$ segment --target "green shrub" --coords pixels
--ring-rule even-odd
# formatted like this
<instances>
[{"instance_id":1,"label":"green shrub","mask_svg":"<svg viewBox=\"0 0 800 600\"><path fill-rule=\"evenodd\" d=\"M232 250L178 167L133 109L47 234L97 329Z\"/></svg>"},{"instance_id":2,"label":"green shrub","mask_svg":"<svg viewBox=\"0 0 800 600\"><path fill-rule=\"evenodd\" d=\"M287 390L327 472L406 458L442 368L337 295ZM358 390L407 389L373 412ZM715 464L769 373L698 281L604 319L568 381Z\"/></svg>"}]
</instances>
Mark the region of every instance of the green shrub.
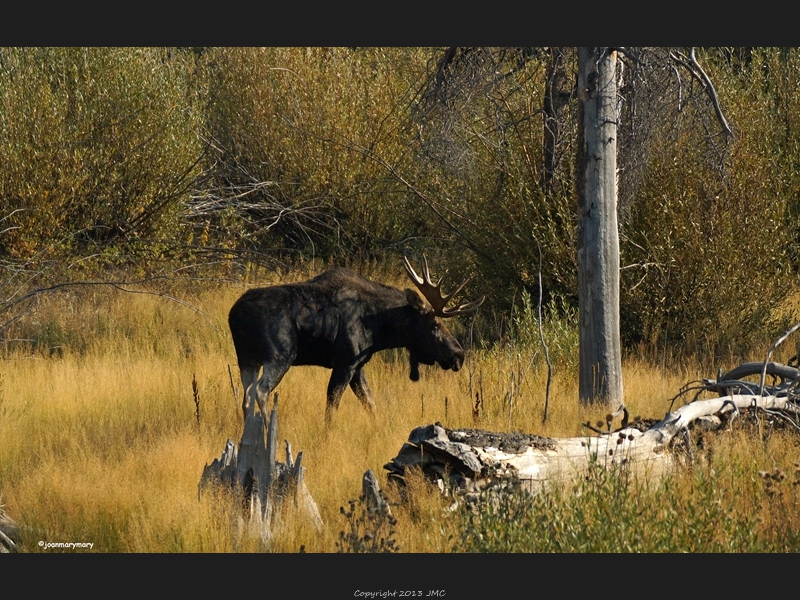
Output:
<instances>
[{"instance_id":1,"label":"green shrub","mask_svg":"<svg viewBox=\"0 0 800 600\"><path fill-rule=\"evenodd\" d=\"M568 371L577 366L579 338L578 311L563 296L556 294L542 308L542 333L552 363L561 363ZM541 340L539 332L538 299L534 299L527 290L523 288L520 306L515 308L511 322L511 341L516 348L541 348Z\"/></svg>"},{"instance_id":2,"label":"green shrub","mask_svg":"<svg viewBox=\"0 0 800 600\"><path fill-rule=\"evenodd\" d=\"M420 67L429 53L421 49L337 48L222 48L210 51L205 72L209 85L208 128L217 150L208 200L215 200L213 211L197 215L199 221L208 216L217 239L235 237L240 245L278 254L341 260L369 260L413 233L424 221L423 212L400 183L390 175L386 165L402 163L409 137L407 112Z\"/></svg>"},{"instance_id":3,"label":"green shrub","mask_svg":"<svg viewBox=\"0 0 800 600\"><path fill-rule=\"evenodd\" d=\"M711 52L705 60L735 134L726 146L710 141L721 126L714 120L705 128L699 116L679 116L677 122L667 122L655 136L659 150L651 153L644 182L622 225L624 237L621 247L622 264L637 266L623 271L621 301L624 339L631 345L641 343L653 353L691 353L714 360L731 355L741 357L754 347L761 351L786 324L775 319L777 310L795 284L789 251L797 225L786 218L800 183L795 167L798 151L785 135L795 127L796 114L778 114L771 105L778 99L765 92L767 65L776 68L777 53L764 51L743 74L729 64L717 64ZM793 64L784 64L768 78L799 80Z\"/></svg>"},{"instance_id":4,"label":"green shrub","mask_svg":"<svg viewBox=\"0 0 800 600\"><path fill-rule=\"evenodd\" d=\"M175 234L184 202L199 170L201 114L190 81L193 57L154 48L3 48L0 65L0 158L4 167L0 179L0 216L8 217L0 243L0 253L26 258L59 241L67 250L98 246L112 241L125 242Z\"/></svg>"},{"instance_id":5,"label":"green shrub","mask_svg":"<svg viewBox=\"0 0 800 600\"><path fill-rule=\"evenodd\" d=\"M635 477L625 470L608 470L596 464L584 478L568 486L554 486L533 496L518 486L504 492L490 488L472 503L462 505L459 513L460 533L454 541L454 551L483 552L796 552L800 546L800 536L794 517L797 504L796 485L790 482L733 489L712 469L699 469L694 473L680 474L653 481ZM782 490L772 489L782 484Z\"/></svg>"}]
</instances>

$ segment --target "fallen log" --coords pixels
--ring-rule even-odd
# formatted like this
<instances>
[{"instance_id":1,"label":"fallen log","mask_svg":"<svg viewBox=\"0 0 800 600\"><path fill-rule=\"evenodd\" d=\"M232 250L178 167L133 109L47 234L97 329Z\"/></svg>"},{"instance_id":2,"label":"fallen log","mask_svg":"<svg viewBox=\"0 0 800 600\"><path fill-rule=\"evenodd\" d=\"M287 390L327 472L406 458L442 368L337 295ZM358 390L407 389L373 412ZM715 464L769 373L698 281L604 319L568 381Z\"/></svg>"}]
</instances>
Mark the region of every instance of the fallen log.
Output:
<instances>
[{"instance_id":1,"label":"fallen log","mask_svg":"<svg viewBox=\"0 0 800 600\"><path fill-rule=\"evenodd\" d=\"M18 551L16 540L19 534L19 527L15 521L5 512L3 505L0 505L0 553L9 553Z\"/></svg>"},{"instance_id":2,"label":"fallen log","mask_svg":"<svg viewBox=\"0 0 800 600\"><path fill-rule=\"evenodd\" d=\"M478 491L499 478L514 478L528 490L537 491L550 482L571 480L586 471L592 463L610 468L623 466L654 477L676 467L676 454L669 450L673 441L688 434L689 428L697 426L711 430L723 427L743 410L750 409L798 413L798 405L785 396L730 395L718 398L694 401L666 414L664 418L651 424L640 421L628 424L627 412L623 407L619 412L624 412L623 426L616 430L591 436L555 439L520 433L495 433L472 429L448 429L438 423L414 429L396 457L383 467L389 471L389 479L402 482L409 468L418 468L443 490L453 488L470 492Z\"/></svg>"},{"instance_id":3,"label":"fallen log","mask_svg":"<svg viewBox=\"0 0 800 600\"><path fill-rule=\"evenodd\" d=\"M305 469L302 465L303 452L299 452L295 460L289 441L285 441L286 463L277 462L277 394L275 394L266 435L264 429L264 420L253 406L246 416L243 434L238 448L232 440L228 439L221 456L205 466L199 483L198 494L211 485L221 485L234 490L241 495L244 512L251 533L259 535L265 543L271 539L273 530L280 518L282 503L291 499L304 515L318 528L323 524L318 508L306 486L304 478Z\"/></svg>"}]
</instances>

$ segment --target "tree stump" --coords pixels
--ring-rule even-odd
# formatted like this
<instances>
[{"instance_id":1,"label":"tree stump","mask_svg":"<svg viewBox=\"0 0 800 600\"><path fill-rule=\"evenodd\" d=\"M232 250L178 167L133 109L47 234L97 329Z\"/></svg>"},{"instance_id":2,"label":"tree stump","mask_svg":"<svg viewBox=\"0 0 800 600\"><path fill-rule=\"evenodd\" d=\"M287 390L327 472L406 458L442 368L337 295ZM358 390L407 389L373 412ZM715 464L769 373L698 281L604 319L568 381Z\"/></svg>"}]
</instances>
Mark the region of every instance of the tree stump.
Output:
<instances>
[{"instance_id":1,"label":"tree stump","mask_svg":"<svg viewBox=\"0 0 800 600\"><path fill-rule=\"evenodd\" d=\"M205 466L199 485L199 493L211 484L221 484L234 490L242 497L244 513L251 533L259 535L265 543L271 539L273 528L280 517L280 508L283 502L292 499L304 515L319 528L323 523L317 506L306 486L304 479L305 469L302 465L303 452L299 452L294 460L290 443L285 441L286 463L276 461L277 447L277 394L275 394L266 435L263 417L253 409L247 414L239 447L228 438L221 456Z\"/></svg>"}]
</instances>

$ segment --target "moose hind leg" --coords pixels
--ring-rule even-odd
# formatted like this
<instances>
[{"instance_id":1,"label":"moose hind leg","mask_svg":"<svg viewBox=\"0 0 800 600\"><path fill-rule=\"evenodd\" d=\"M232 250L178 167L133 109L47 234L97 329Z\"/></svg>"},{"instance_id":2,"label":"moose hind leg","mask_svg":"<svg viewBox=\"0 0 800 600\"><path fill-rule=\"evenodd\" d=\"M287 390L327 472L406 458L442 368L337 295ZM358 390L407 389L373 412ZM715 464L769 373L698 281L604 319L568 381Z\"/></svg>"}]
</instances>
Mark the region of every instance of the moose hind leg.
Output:
<instances>
[{"instance_id":1,"label":"moose hind leg","mask_svg":"<svg viewBox=\"0 0 800 600\"><path fill-rule=\"evenodd\" d=\"M366 377L362 367L357 369L350 382L350 386L364 408L369 411L372 417L375 418L376 414L376 407L373 399L371 390L368 385Z\"/></svg>"},{"instance_id":2,"label":"moose hind leg","mask_svg":"<svg viewBox=\"0 0 800 600\"><path fill-rule=\"evenodd\" d=\"M259 369L250 367L240 367L240 372L243 389L243 394L242 407L244 419L246 420L249 411L254 411L254 404L253 400L256 394L256 390L255 385L258 379L258 373Z\"/></svg>"},{"instance_id":3,"label":"moose hind leg","mask_svg":"<svg viewBox=\"0 0 800 600\"><path fill-rule=\"evenodd\" d=\"M264 363L263 368L263 373L254 388L254 394L265 423L267 422L267 401L271 392L276 388L287 371L290 366L278 363Z\"/></svg>"}]
</instances>

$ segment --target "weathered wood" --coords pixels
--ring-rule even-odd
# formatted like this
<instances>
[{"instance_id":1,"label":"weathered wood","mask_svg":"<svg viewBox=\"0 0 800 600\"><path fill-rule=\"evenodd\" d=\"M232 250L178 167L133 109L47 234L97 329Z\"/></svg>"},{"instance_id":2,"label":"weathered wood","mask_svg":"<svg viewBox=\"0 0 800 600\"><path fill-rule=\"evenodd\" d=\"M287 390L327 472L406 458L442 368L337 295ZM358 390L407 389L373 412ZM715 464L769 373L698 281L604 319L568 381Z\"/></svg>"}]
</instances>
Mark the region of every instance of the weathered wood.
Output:
<instances>
[{"instance_id":1,"label":"weathered wood","mask_svg":"<svg viewBox=\"0 0 800 600\"><path fill-rule=\"evenodd\" d=\"M617 52L610 48L581 48L579 52L578 94L580 101L582 138L578 155L578 280L580 341L579 356L579 398L582 403L598 403L619 404L623 397L619 305L619 276L620 269L617 212L617 165L616 161L619 114L617 87Z\"/></svg>"},{"instance_id":2,"label":"weathered wood","mask_svg":"<svg viewBox=\"0 0 800 600\"><path fill-rule=\"evenodd\" d=\"M266 441L266 454L264 478L265 486L265 491L271 489L276 469L277 445L277 407L278 395L276 394L274 398L273 406L270 415L269 426Z\"/></svg>"},{"instance_id":3,"label":"weathered wood","mask_svg":"<svg viewBox=\"0 0 800 600\"><path fill-rule=\"evenodd\" d=\"M304 481L304 475L305 469L299 466L298 472L293 480L296 481L294 496L295 504L300 508L301 512L307 516L318 529L322 527L323 521L317 505L313 499ZM298 456L297 466L300 464L302 452Z\"/></svg>"},{"instance_id":4,"label":"weathered wood","mask_svg":"<svg viewBox=\"0 0 800 600\"><path fill-rule=\"evenodd\" d=\"M382 493L376 476L372 470L367 470L362 477L362 495L368 509L373 509L381 513L391 516L391 509L388 503Z\"/></svg>"},{"instance_id":5,"label":"weathered wood","mask_svg":"<svg viewBox=\"0 0 800 600\"><path fill-rule=\"evenodd\" d=\"M285 444L286 465L289 470L293 470L294 461L293 458L291 446L290 442L288 440L284 440Z\"/></svg>"},{"instance_id":6,"label":"weathered wood","mask_svg":"<svg viewBox=\"0 0 800 600\"><path fill-rule=\"evenodd\" d=\"M276 461L277 449L277 393L270 413L269 424L265 435L264 420L260 414L256 414L254 405L246 412L244 429L238 450L236 444L228 439L221 457L213 460L211 464L205 466L199 485L199 493L209 485L220 484L236 490L242 494L249 529L252 534L260 536L265 542L271 539L272 529L281 512L281 503L290 498L317 527L321 527L323 523L317 506L305 484L304 477L305 469L302 465L302 451L293 461L290 443L286 441L286 465Z\"/></svg>"},{"instance_id":7,"label":"weathered wood","mask_svg":"<svg viewBox=\"0 0 800 600\"><path fill-rule=\"evenodd\" d=\"M245 488L246 481L259 476L264 470L266 459L266 448L264 444L264 422L261 418L257 418L253 410L246 417L238 455L237 470L237 484Z\"/></svg>"},{"instance_id":8,"label":"weathered wood","mask_svg":"<svg viewBox=\"0 0 800 600\"><path fill-rule=\"evenodd\" d=\"M16 542L19 532L19 525L7 514L2 506L0 506L0 553L9 553L18 551Z\"/></svg>"},{"instance_id":9,"label":"weathered wood","mask_svg":"<svg viewBox=\"0 0 800 600\"><path fill-rule=\"evenodd\" d=\"M385 465L391 479L402 480L409 468L418 467L432 480L469 491L481 488L486 482L499 477L513 477L533 491L552 481L566 481L587 470L590 464L599 464L608 467L621 466L650 475L657 475L675 468L677 458L669 450L670 442L692 425L700 424L707 428L717 428L728 422L731 414L743 409L752 408L793 412L797 407L785 396L734 395L692 402L677 409L647 428L635 422L609 434L572 438L552 439L518 433L495 433L476 430L447 430L438 423L414 429L396 457Z\"/></svg>"},{"instance_id":10,"label":"weathered wood","mask_svg":"<svg viewBox=\"0 0 800 600\"><path fill-rule=\"evenodd\" d=\"M205 466L201 481L206 481L219 480L232 482L236 480L236 476L238 463L237 456L237 445L228 439L224 450L220 458L215 458L210 465Z\"/></svg>"}]
</instances>

